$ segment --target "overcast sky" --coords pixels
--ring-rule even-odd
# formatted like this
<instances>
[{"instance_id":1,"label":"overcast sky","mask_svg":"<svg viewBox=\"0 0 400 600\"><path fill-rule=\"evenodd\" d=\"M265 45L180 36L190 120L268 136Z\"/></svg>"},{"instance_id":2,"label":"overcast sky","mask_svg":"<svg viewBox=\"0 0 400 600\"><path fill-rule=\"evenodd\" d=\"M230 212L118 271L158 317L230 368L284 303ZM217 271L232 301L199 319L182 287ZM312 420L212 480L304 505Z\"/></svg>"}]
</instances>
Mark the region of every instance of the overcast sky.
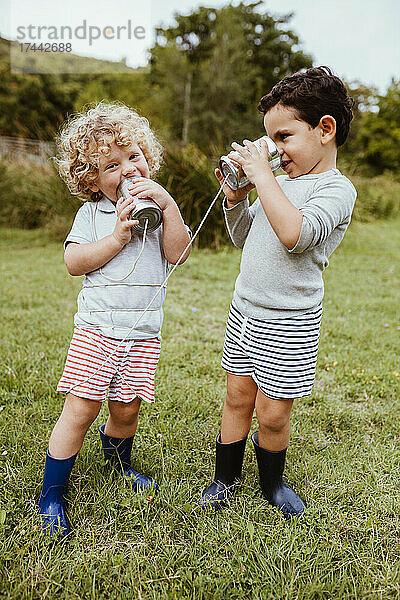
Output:
<instances>
[{"instance_id":1,"label":"overcast sky","mask_svg":"<svg viewBox=\"0 0 400 600\"><path fill-rule=\"evenodd\" d=\"M368 85L375 85L383 94L393 77L400 80L400 0L284 0L264 0L261 9L278 16L293 12L294 16L288 26L300 37L302 50L313 56L315 64L327 64L339 75L344 77L347 81L358 80ZM65 3L52 0L0 0L0 34L6 37L12 37L11 20L15 29L16 24L37 23L39 13L42 23L68 24L73 14L75 26L85 18L90 22L106 25L120 23L129 17L134 25L140 23L153 30L155 26L174 24L173 13L188 14L198 6L219 7L229 4L228 0L179 0L120 0L112 3L108 0L69 0ZM144 44L148 46L154 41L150 34L146 40L119 42L109 40L92 44L86 51L83 47L73 46L78 53L119 60L126 55L128 64L135 66L144 62L145 58ZM141 10L141 22L138 16Z\"/></svg>"},{"instance_id":2,"label":"overcast sky","mask_svg":"<svg viewBox=\"0 0 400 600\"><path fill-rule=\"evenodd\" d=\"M400 79L400 0L278 0L263 0L263 8L273 15L295 14L289 23L290 28L298 35L302 43L302 50L312 55L316 63L329 65L340 75L349 80L360 80L364 83L377 86L381 92L385 91L392 78ZM153 0L153 18L168 24L176 11L186 14L199 5L220 7L229 3L223 0L197 2L193 0Z\"/></svg>"}]
</instances>

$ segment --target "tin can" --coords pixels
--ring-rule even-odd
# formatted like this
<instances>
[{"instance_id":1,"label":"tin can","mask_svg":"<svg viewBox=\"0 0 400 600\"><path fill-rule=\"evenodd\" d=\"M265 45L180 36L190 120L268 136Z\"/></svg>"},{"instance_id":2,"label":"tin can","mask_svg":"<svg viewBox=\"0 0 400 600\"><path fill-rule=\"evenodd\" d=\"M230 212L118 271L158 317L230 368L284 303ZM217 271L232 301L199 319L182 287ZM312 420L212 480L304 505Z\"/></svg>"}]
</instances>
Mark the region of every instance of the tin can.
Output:
<instances>
[{"instance_id":1,"label":"tin can","mask_svg":"<svg viewBox=\"0 0 400 600\"><path fill-rule=\"evenodd\" d=\"M139 198L134 210L130 214L130 220L139 220L138 224L131 228L140 233L144 232L147 220L147 233L155 231L161 224L163 220L163 216L162 211L158 205L150 198ZM133 176L122 179L116 190L117 199L123 198L128 199L132 199L132 195L129 190L132 183L139 177Z\"/></svg>"},{"instance_id":2,"label":"tin can","mask_svg":"<svg viewBox=\"0 0 400 600\"><path fill-rule=\"evenodd\" d=\"M232 159L227 156L222 156L219 162L219 167L224 177L227 178L226 182L229 187L234 190L237 190L244 187L250 183L242 168L235 163ZM268 160L272 170L275 171L281 167L281 159L279 151L272 139L267 136L263 136L253 142L260 151L261 147L261 140L265 140L268 147Z\"/></svg>"}]
</instances>

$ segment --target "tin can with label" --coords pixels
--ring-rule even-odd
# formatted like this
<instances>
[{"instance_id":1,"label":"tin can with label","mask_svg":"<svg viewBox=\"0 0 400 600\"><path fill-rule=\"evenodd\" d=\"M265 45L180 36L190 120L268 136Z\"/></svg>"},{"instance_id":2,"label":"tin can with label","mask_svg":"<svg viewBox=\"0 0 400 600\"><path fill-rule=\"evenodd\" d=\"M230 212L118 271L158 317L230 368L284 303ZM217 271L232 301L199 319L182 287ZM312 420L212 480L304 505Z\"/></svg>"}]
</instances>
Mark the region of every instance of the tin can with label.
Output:
<instances>
[{"instance_id":1,"label":"tin can with label","mask_svg":"<svg viewBox=\"0 0 400 600\"><path fill-rule=\"evenodd\" d=\"M130 220L139 220L138 224L131 228L140 233L144 232L147 220L147 233L155 231L161 224L163 220L163 216L162 211L158 205L150 198L139 198L135 208L130 215ZM121 198L130 199L134 198L128 189L132 186L130 185L139 177L133 176L124 178L117 187L116 193L118 201Z\"/></svg>"},{"instance_id":2,"label":"tin can with label","mask_svg":"<svg viewBox=\"0 0 400 600\"><path fill-rule=\"evenodd\" d=\"M237 190L246 186L250 182L241 167L237 164L228 156L222 156L219 162L219 167L224 177L227 178L226 182L229 187L234 190ZM272 170L275 171L281 167L281 159L279 151L272 139L267 136L264 136L258 139L253 142L260 151L261 145L261 140L265 140L268 148L268 160Z\"/></svg>"}]
</instances>

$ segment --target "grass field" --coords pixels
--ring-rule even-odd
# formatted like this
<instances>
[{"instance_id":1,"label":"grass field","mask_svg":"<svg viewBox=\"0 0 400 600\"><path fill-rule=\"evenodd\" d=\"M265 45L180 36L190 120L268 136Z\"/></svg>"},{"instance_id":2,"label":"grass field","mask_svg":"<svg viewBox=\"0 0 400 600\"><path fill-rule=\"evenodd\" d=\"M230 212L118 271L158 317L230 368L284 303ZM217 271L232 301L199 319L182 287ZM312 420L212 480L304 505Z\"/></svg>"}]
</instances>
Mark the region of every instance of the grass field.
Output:
<instances>
[{"instance_id":1,"label":"grass field","mask_svg":"<svg viewBox=\"0 0 400 600\"><path fill-rule=\"evenodd\" d=\"M72 540L57 545L41 535L35 503L39 493L48 438L63 404L55 389L68 348L80 279L67 276L60 246L46 241L41 231L0 230L1 277L0 384L0 499L0 599L111 599L167 600L400 599L400 446L399 442L400 238L400 220L365 225L353 224L325 274L326 292L317 375L313 395L295 404L286 475L310 506L302 519L287 523L263 501L258 489L255 457L250 442L246 450L243 481L230 507L218 516L202 512L195 502L213 474L214 446L225 390L225 376L219 365L227 311L241 254L230 246L217 252L197 251L170 279L165 310L162 356L157 374L157 404L143 407L135 444L135 467L155 476L162 489L153 503L144 495L135 495L124 482L111 476L102 459L97 428L106 419L106 406L89 432L71 477L69 511L75 532Z\"/></svg>"}]
</instances>

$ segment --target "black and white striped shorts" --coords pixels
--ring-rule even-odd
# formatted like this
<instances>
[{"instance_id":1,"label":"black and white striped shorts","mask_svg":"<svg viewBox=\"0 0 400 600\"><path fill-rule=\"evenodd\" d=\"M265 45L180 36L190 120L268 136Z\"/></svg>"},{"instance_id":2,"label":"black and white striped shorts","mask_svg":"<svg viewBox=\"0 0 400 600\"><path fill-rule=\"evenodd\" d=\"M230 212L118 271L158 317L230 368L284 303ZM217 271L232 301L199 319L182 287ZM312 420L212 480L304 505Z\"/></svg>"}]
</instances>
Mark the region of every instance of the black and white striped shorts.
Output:
<instances>
[{"instance_id":1,"label":"black and white striped shorts","mask_svg":"<svg viewBox=\"0 0 400 600\"><path fill-rule=\"evenodd\" d=\"M221 365L228 373L244 376L251 376L261 391L271 399L290 399L303 397L311 394L315 376L322 311L322 303L319 306L306 313L297 316L273 320L261 320L243 316L235 306L231 305L228 317Z\"/></svg>"}]
</instances>

